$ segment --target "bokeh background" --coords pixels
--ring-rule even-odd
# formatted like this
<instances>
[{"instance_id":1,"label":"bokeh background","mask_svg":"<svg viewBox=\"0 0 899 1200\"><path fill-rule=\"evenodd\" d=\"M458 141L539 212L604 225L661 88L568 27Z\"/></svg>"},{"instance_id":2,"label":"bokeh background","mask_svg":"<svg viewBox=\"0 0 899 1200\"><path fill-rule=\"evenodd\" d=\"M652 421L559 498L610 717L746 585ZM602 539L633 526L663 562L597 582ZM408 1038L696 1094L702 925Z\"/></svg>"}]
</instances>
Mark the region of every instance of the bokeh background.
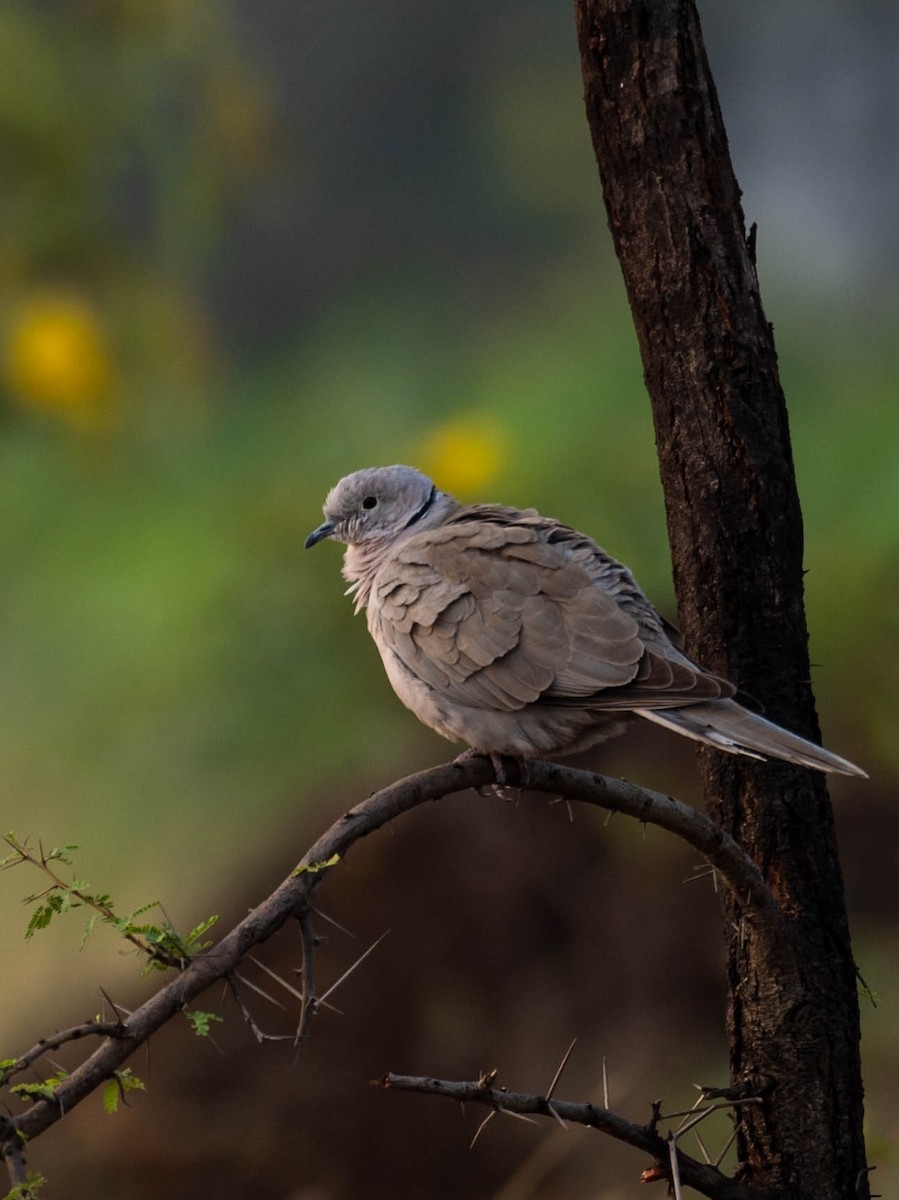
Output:
<instances>
[{"instance_id":1,"label":"bokeh background","mask_svg":"<svg viewBox=\"0 0 899 1200\"><path fill-rule=\"evenodd\" d=\"M254 0L4 0L0 5L0 780L4 827L45 846L78 842L75 872L128 911L155 899L182 929L214 912L231 922L275 886L322 827L368 791L452 753L393 700L363 625L342 597L337 547L301 553L328 486L360 465L412 461L464 498L531 504L588 531L626 562L669 616L674 610L648 403L588 140L570 7L543 0L435 3ZM317 1200L369 1197L633 1197L643 1161L592 1134L496 1118L468 1150L482 1114L368 1088L387 1069L469 1078L495 1065L509 1088L544 1090L571 1039L579 1040L558 1095L598 1099L604 1057L616 1108L640 1120L658 1095L671 1111L693 1103L692 1083L724 1082L722 944L713 889L687 850L656 832L528 797L517 805L467 796L421 810L357 850L321 891L322 907L355 935L331 931L318 960L321 982L331 982L386 928L392 933L343 988L299 1057L288 1043L257 1046L227 997L203 1000L225 1018L209 1041L173 1027L133 1067L150 1088L113 1117L91 1099L32 1148L53 1197L245 1196ZM814 680L827 744L870 768L871 783L833 783L857 958L878 1005L863 1001L870 1150L880 1193L899 1184L896 989L899 564L899 224L896 220L899 10L887 1L718 2L702 12L748 222L757 221L762 295L776 329L804 510ZM23 897L41 885L21 868L0 877L0 1058L101 1008L100 985L130 1008L150 987L107 930L81 944L78 912L25 945ZM690 745L647 728L590 759L597 766L699 802ZM299 963L298 936L286 930L263 957L284 974ZM295 1008L285 1013L255 996L254 1016L271 1031L292 1029Z\"/></svg>"}]
</instances>

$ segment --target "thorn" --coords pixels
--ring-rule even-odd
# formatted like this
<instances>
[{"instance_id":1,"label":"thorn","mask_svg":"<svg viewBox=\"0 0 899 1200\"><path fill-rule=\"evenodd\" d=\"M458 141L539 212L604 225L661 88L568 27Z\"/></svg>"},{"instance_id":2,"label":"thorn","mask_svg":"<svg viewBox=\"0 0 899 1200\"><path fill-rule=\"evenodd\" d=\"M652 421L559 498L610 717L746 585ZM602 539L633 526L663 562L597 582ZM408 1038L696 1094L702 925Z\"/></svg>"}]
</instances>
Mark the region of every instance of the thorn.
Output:
<instances>
[{"instance_id":1,"label":"thorn","mask_svg":"<svg viewBox=\"0 0 899 1200\"><path fill-rule=\"evenodd\" d=\"M239 980L243 985L248 987L283 1011L287 1011L287 1007L259 986L237 972L234 972L235 978ZM302 994L251 954L246 957L298 999L302 1000Z\"/></svg>"},{"instance_id":2,"label":"thorn","mask_svg":"<svg viewBox=\"0 0 899 1200\"><path fill-rule=\"evenodd\" d=\"M130 1010L114 1002L104 989L101 986L99 989L100 993L104 999L110 1006L114 1013L121 1019L121 1014L124 1014L126 1018L132 1015Z\"/></svg>"},{"instance_id":3,"label":"thorn","mask_svg":"<svg viewBox=\"0 0 899 1200\"><path fill-rule=\"evenodd\" d=\"M268 967L260 960L250 953L245 956L278 983L293 996L302 1002L304 998L303 992L295 988L282 977ZM235 972L235 976L244 984L286 1012L287 1008L258 986L245 977L240 975ZM318 998L317 1004L322 1005L337 1013L341 1012L334 1005L325 1002L324 998Z\"/></svg>"},{"instance_id":4,"label":"thorn","mask_svg":"<svg viewBox=\"0 0 899 1200\"><path fill-rule=\"evenodd\" d=\"M710 876L716 877L716 870L711 864L704 864L694 868L695 873L681 881L685 884L695 881L707 878Z\"/></svg>"},{"instance_id":5,"label":"thorn","mask_svg":"<svg viewBox=\"0 0 899 1200\"><path fill-rule=\"evenodd\" d=\"M354 962L322 996L317 999L317 1005L323 1004L329 995L333 993L349 976L376 948L384 939L391 930L388 929Z\"/></svg>"},{"instance_id":6,"label":"thorn","mask_svg":"<svg viewBox=\"0 0 899 1200\"><path fill-rule=\"evenodd\" d=\"M563 1129L567 1132L569 1128L568 1124L563 1120L551 1102L547 1101L547 1107L552 1116L556 1119Z\"/></svg>"},{"instance_id":7,"label":"thorn","mask_svg":"<svg viewBox=\"0 0 899 1200\"><path fill-rule=\"evenodd\" d=\"M550 1085L545 1098L549 1101L553 1095L560 1078L576 1044L578 1038L574 1038L571 1042L562 1059Z\"/></svg>"},{"instance_id":8,"label":"thorn","mask_svg":"<svg viewBox=\"0 0 899 1200\"><path fill-rule=\"evenodd\" d=\"M736 1139L737 1133L737 1128L735 1126L723 1148L712 1164L717 1169ZM699 1136L697 1132L697 1140ZM700 1140L700 1145L702 1144Z\"/></svg>"},{"instance_id":9,"label":"thorn","mask_svg":"<svg viewBox=\"0 0 899 1200\"><path fill-rule=\"evenodd\" d=\"M712 1165L712 1161L710 1156L698 1130L696 1130L694 1135L698 1144L706 1165Z\"/></svg>"},{"instance_id":10,"label":"thorn","mask_svg":"<svg viewBox=\"0 0 899 1200\"><path fill-rule=\"evenodd\" d=\"M470 1143L469 1148L470 1150L474 1148L475 1144L486 1126L492 1118L496 1115L496 1111L490 1111L478 1127Z\"/></svg>"},{"instance_id":11,"label":"thorn","mask_svg":"<svg viewBox=\"0 0 899 1200\"><path fill-rule=\"evenodd\" d=\"M502 1114L527 1123L538 1124L535 1118L528 1115L515 1112L504 1108L501 1106L496 1110Z\"/></svg>"},{"instance_id":12,"label":"thorn","mask_svg":"<svg viewBox=\"0 0 899 1200\"><path fill-rule=\"evenodd\" d=\"M323 911L313 906L311 911L316 915L322 918L325 922L330 924L348 937L354 939L356 935L339 923L333 918L324 913Z\"/></svg>"},{"instance_id":13,"label":"thorn","mask_svg":"<svg viewBox=\"0 0 899 1200\"><path fill-rule=\"evenodd\" d=\"M679 1171L679 1165L676 1141L675 1135L670 1134L668 1140L669 1158L671 1169L671 1179L675 1200L683 1200L683 1195Z\"/></svg>"}]
</instances>

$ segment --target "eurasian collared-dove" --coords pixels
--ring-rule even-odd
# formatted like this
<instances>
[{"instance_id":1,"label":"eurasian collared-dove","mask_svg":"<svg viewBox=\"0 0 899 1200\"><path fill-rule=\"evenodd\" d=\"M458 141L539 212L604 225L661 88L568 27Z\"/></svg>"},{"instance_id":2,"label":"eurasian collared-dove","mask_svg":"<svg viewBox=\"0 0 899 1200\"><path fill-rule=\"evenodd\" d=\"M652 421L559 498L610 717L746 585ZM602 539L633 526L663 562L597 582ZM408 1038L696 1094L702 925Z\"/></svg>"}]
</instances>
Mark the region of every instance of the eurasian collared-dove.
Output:
<instances>
[{"instance_id":1,"label":"eurasian collared-dove","mask_svg":"<svg viewBox=\"0 0 899 1200\"><path fill-rule=\"evenodd\" d=\"M668 627L625 568L586 536L531 509L461 504L410 466L361 469L338 482L324 501L325 521L305 539L307 548L329 537L347 543L343 571L358 609L366 607L368 626L397 697L427 726L480 752L522 759L581 750L621 731L625 717L637 715L729 753L778 758L828 772L865 776L857 766L753 713L731 698L736 688L693 663L671 640Z\"/></svg>"}]
</instances>

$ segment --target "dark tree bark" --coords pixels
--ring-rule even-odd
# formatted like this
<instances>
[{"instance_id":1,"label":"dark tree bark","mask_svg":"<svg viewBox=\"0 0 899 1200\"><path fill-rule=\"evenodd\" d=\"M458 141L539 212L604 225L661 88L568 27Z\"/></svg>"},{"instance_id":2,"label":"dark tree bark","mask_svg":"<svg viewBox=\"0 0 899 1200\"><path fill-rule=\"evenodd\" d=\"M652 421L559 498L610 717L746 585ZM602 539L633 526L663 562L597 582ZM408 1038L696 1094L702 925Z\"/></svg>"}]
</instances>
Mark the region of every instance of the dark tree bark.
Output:
<instances>
[{"instance_id":1,"label":"dark tree bark","mask_svg":"<svg viewBox=\"0 0 899 1200\"><path fill-rule=\"evenodd\" d=\"M819 735L808 661L802 578L802 525L772 331L764 312L723 124L693 0L575 0L587 112L611 228L632 309L653 409L680 616L688 646L704 664L732 678L775 720L810 737ZM857 990L829 799L823 776L784 764L761 764L702 750L701 767L710 813L750 852L788 916L791 942L775 962L727 896L722 902L729 945L729 1029L733 1080L763 1089L766 1104L741 1113L738 1145L744 1182L803 1200L869 1196L863 1143Z\"/></svg>"}]
</instances>

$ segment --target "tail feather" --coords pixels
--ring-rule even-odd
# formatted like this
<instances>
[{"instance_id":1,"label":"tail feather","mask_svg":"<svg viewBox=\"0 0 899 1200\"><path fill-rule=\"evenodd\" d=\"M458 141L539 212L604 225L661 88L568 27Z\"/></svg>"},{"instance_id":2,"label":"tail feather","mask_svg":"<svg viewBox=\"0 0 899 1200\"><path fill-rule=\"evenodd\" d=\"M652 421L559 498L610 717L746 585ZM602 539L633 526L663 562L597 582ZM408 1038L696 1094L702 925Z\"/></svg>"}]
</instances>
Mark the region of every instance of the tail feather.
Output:
<instances>
[{"instance_id":1,"label":"tail feather","mask_svg":"<svg viewBox=\"0 0 899 1200\"><path fill-rule=\"evenodd\" d=\"M854 764L748 710L735 701L725 699L675 708L633 710L639 715L683 735L715 747L728 753L739 754L757 759L776 758L822 771L867 778L867 773Z\"/></svg>"}]
</instances>

